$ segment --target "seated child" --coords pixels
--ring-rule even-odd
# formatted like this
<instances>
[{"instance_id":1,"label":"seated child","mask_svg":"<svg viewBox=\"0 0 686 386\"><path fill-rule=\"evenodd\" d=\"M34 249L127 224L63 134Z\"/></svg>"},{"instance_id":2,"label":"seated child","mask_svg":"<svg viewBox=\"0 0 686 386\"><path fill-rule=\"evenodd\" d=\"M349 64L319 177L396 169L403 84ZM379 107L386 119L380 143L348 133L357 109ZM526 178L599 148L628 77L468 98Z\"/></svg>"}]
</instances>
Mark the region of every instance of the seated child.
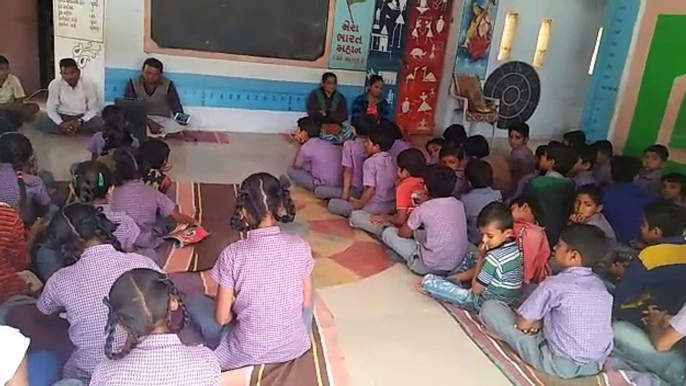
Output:
<instances>
[{"instance_id":1,"label":"seated child","mask_svg":"<svg viewBox=\"0 0 686 386\"><path fill-rule=\"evenodd\" d=\"M155 248L159 243L160 237L174 229L177 223L189 224L195 226L199 225L196 219L187 215L179 213L176 208L176 204L166 195L146 185L143 181L138 167L139 163L134 154L132 149L122 148L116 150L114 154L115 164L115 187L111 194L110 201L112 211L125 213L135 221L141 232L136 242L136 248Z\"/></svg>"},{"instance_id":2,"label":"seated child","mask_svg":"<svg viewBox=\"0 0 686 386\"><path fill-rule=\"evenodd\" d=\"M427 163L429 165L434 165L439 163L440 159L439 153L444 146L446 146L446 141L442 138L433 138L426 143L425 148L428 156Z\"/></svg>"},{"instance_id":3,"label":"seated child","mask_svg":"<svg viewBox=\"0 0 686 386\"><path fill-rule=\"evenodd\" d=\"M645 206L658 199L632 182L640 170L641 163L637 158L628 156L614 156L611 161L611 173L613 184L604 188L603 203L603 213L614 230L619 243L627 245L638 236L641 224L642 213Z\"/></svg>"},{"instance_id":4,"label":"seated child","mask_svg":"<svg viewBox=\"0 0 686 386\"><path fill-rule=\"evenodd\" d=\"M57 243L63 246L60 252L64 260L71 263L54 273L46 283L37 305L38 310L45 315L49 315L66 312L66 319L70 324L69 337L75 349L64 367L64 377L77 379L87 384L96 366L106 358L104 348L106 340L104 329L108 321L108 308L103 302L116 279L126 272L136 268L144 268L161 271L153 260L137 254L127 254L120 252L119 243L113 234L116 226L94 207L86 204L74 203L65 207L55 215L50 224L49 234L55 235Z\"/></svg>"},{"instance_id":5,"label":"seated child","mask_svg":"<svg viewBox=\"0 0 686 386\"><path fill-rule=\"evenodd\" d=\"M576 162L576 158L570 148L552 141L546 148L546 153L541 159L539 167L544 175L535 178L529 185L524 194L536 200L540 203L542 221L545 225L548 240L552 246L556 244L561 231L566 225L573 210L575 191L575 185L573 181L565 177L572 169Z\"/></svg>"},{"instance_id":6,"label":"seated child","mask_svg":"<svg viewBox=\"0 0 686 386\"><path fill-rule=\"evenodd\" d=\"M379 127L380 130L384 130L389 132L394 139L393 145L389 151L388 151L394 159L397 159L398 155L403 151L411 147L408 143L404 141L402 131L396 123L392 121L382 121Z\"/></svg>"},{"instance_id":7,"label":"seated child","mask_svg":"<svg viewBox=\"0 0 686 386\"><path fill-rule=\"evenodd\" d=\"M397 168L398 182L395 190L396 198L396 210L394 214L384 214L372 215L362 210L353 211L350 217L350 226L362 229L380 238L383 231L386 226L400 227L406 223L409 215L419 202L423 201L426 195L422 176L426 168L425 159L424 155L419 149L411 148L400 153L397 158Z\"/></svg>"},{"instance_id":8,"label":"seated child","mask_svg":"<svg viewBox=\"0 0 686 386\"><path fill-rule=\"evenodd\" d=\"M540 209L537 201L529 197L518 197L510 202L510 207L514 221L514 234L517 239L517 244L522 252L524 271L524 284L537 283L542 281L552 273L548 261L551 255L551 251L544 227L538 221L540 214Z\"/></svg>"},{"instance_id":9,"label":"seated child","mask_svg":"<svg viewBox=\"0 0 686 386\"><path fill-rule=\"evenodd\" d=\"M483 235L479 248L475 272L479 272L471 281L471 289L462 288L461 285L435 275L426 275L422 281L421 287L424 292L441 300L449 302L463 308L479 311L486 300L497 300L506 305L512 304L520 298L523 279L523 261L521 252L516 243L513 228L513 217L508 207L504 203L494 202L485 207L479 215L478 226Z\"/></svg>"},{"instance_id":10,"label":"seated child","mask_svg":"<svg viewBox=\"0 0 686 386\"><path fill-rule=\"evenodd\" d=\"M37 169L34 151L31 143L27 137L20 133L8 132L0 136L0 187L0 201L9 205L17 210L25 223L32 224L37 218L42 217L50 218L57 208L51 205L52 201L44 182L37 174Z\"/></svg>"},{"instance_id":11,"label":"seated child","mask_svg":"<svg viewBox=\"0 0 686 386\"><path fill-rule=\"evenodd\" d=\"M564 230L554 250L554 261L564 268L561 273L545 278L515 312L506 305L495 301L487 301L482 306L480 316L483 323L490 332L509 344L520 357L524 361L537 370L553 376L565 379L594 375L600 372L613 346L612 319L612 296L608 293L602 280L593 273L591 267L606 254L608 247L605 235L596 227L577 223Z\"/></svg>"},{"instance_id":12,"label":"seated child","mask_svg":"<svg viewBox=\"0 0 686 386\"><path fill-rule=\"evenodd\" d=\"M669 159L669 151L664 145L652 145L645 149L642 160L642 169L633 182L642 188L647 192L656 195L659 193L661 182L663 164Z\"/></svg>"},{"instance_id":13,"label":"seated child","mask_svg":"<svg viewBox=\"0 0 686 386\"><path fill-rule=\"evenodd\" d=\"M660 198L664 201L684 206L684 196L686 193L686 176L680 173L668 173L661 178Z\"/></svg>"},{"instance_id":14,"label":"seated child","mask_svg":"<svg viewBox=\"0 0 686 386\"><path fill-rule=\"evenodd\" d=\"M303 118L298 121L299 126L297 136L303 140L302 144L293 162L292 166L287 173L288 177L297 185L311 191L320 186L334 187L338 187L342 186L342 175L341 170L342 148L328 141L319 138L319 127L313 119L309 118Z\"/></svg>"},{"instance_id":15,"label":"seated child","mask_svg":"<svg viewBox=\"0 0 686 386\"><path fill-rule=\"evenodd\" d=\"M172 180L165 174L171 167L169 162L170 150L169 145L162 140L155 138L151 138L142 143L138 152L140 164L142 179L145 184L166 194L172 184Z\"/></svg>"},{"instance_id":16,"label":"seated child","mask_svg":"<svg viewBox=\"0 0 686 386\"><path fill-rule=\"evenodd\" d=\"M563 144L570 147L575 148L579 146L587 144L587 139L585 133L581 130L576 130L568 132L563 135Z\"/></svg>"},{"instance_id":17,"label":"seated child","mask_svg":"<svg viewBox=\"0 0 686 386\"><path fill-rule=\"evenodd\" d=\"M113 105L108 105L102 111L102 118L105 124L105 130L94 134L88 142L87 149L91 154L91 159L95 160L102 156L105 156L115 149L121 147L138 147L138 140L132 137L126 127L124 113L120 107Z\"/></svg>"},{"instance_id":18,"label":"seated child","mask_svg":"<svg viewBox=\"0 0 686 386\"><path fill-rule=\"evenodd\" d=\"M607 140L600 140L593 143L592 146L596 152L596 158L593 170L593 173L596 181L599 186L603 187L611 183L611 175L610 160L613 156L613 146L611 142Z\"/></svg>"},{"instance_id":19,"label":"seated child","mask_svg":"<svg viewBox=\"0 0 686 386\"><path fill-rule=\"evenodd\" d=\"M577 188L587 185L597 185L595 178L592 171L597 155L593 147L589 145L580 145L573 149L576 155L577 159L576 163L571 172L572 176Z\"/></svg>"},{"instance_id":20,"label":"seated child","mask_svg":"<svg viewBox=\"0 0 686 386\"><path fill-rule=\"evenodd\" d=\"M326 199L339 198L347 202L351 197L359 198L364 190L362 173L364 160L367 158L366 147L367 140L369 133L373 130L377 130L378 126L372 117L363 116L354 123L354 129L355 137L343 143L341 164L343 172L342 183L342 187L319 186L313 191L316 197L322 199Z\"/></svg>"},{"instance_id":21,"label":"seated child","mask_svg":"<svg viewBox=\"0 0 686 386\"><path fill-rule=\"evenodd\" d=\"M616 319L632 322L640 326L643 313L649 305L654 305L671 314L676 314L686 299L686 292L682 289L686 288L686 244L684 243L683 232L686 227L686 209L676 205L662 202L648 205L644 210L641 228L641 240L646 246L629 265L619 282L615 292Z\"/></svg>"},{"instance_id":22,"label":"seated child","mask_svg":"<svg viewBox=\"0 0 686 386\"><path fill-rule=\"evenodd\" d=\"M521 177L517 184L516 190L511 197L514 198L520 197L524 192L533 179L541 174L540 164L542 159L545 155L547 149L547 145L541 145L536 148L535 152L536 162L534 171Z\"/></svg>"},{"instance_id":23,"label":"seated child","mask_svg":"<svg viewBox=\"0 0 686 386\"><path fill-rule=\"evenodd\" d=\"M219 384L220 368L217 358L209 348L202 346L187 346L182 343L177 334L185 325L188 317L185 306L178 290L165 274L150 269L138 268L122 274L113 284L105 301L109 309L106 328L107 335L104 346L105 359L94 370L90 384L94 386L119 384L124 385L182 385L195 386ZM115 332L118 328L126 332L128 344L121 348L114 344ZM184 316L178 326L174 326L172 314L180 309ZM150 371L154 368L164 369L164 371Z\"/></svg>"},{"instance_id":24,"label":"seated child","mask_svg":"<svg viewBox=\"0 0 686 386\"><path fill-rule=\"evenodd\" d=\"M614 353L628 360L634 370L641 372L648 372L660 376L661 384L678 385L683 385L686 378L686 359L683 348L683 339L686 334L686 303L675 316L651 306L644 316L644 326L639 327L627 322L619 321L613 324L615 346Z\"/></svg>"},{"instance_id":25,"label":"seated child","mask_svg":"<svg viewBox=\"0 0 686 386\"><path fill-rule=\"evenodd\" d=\"M255 365L289 362L301 356L311 348L310 331L312 324L313 293L312 272L314 265L311 248L307 242L300 237L283 233L278 223L291 223L295 217L295 206L286 187L272 175L265 173L258 173L250 176L241 183L239 199L230 226L237 231L248 231L246 238L230 244L223 250L210 274L219 286L215 301L203 295L187 301L192 321L199 325L206 342L220 342L215 352L223 371Z\"/></svg>"},{"instance_id":26,"label":"seated child","mask_svg":"<svg viewBox=\"0 0 686 386\"><path fill-rule=\"evenodd\" d=\"M453 124L444 130L443 135L442 136L448 146L457 147L462 147L466 141L468 137L465 129L463 125L459 124Z\"/></svg>"},{"instance_id":27,"label":"seated child","mask_svg":"<svg viewBox=\"0 0 686 386\"><path fill-rule=\"evenodd\" d=\"M465 209L468 228L469 241L474 244L478 244L482 238L477 223L477 218L484 207L493 202L498 202L502 201L502 197L501 192L492 188L492 169L490 165L483 160L475 159L468 164L465 170L465 176L472 189L460 197Z\"/></svg>"},{"instance_id":28,"label":"seated child","mask_svg":"<svg viewBox=\"0 0 686 386\"><path fill-rule=\"evenodd\" d=\"M389 227L384 230L382 236L382 241L402 258L412 272L422 275L429 273L444 275L449 273L456 269L460 264L468 250L468 244L464 207L462 203L452 196L452 192L455 182L455 176L453 171L443 166L432 166L424 174L424 181L429 199L422 203L411 212L406 223L399 228ZM422 226L426 234L426 240L414 240L413 235Z\"/></svg>"},{"instance_id":29,"label":"seated child","mask_svg":"<svg viewBox=\"0 0 686 386\"><path fill-rule=\"evenodd\" d=\"M480 135L475 135L468 138L464 145L465 152L468 157L467 163L474 159L481 159L491 165L492 171L492 185L495 189L505 193L509 193L512 187L512 177L509 166L507 157L499 153L491 153L488 142L484 136ZM462 167L466 168L467 164Z\"/></svg>"},{"instance_id":30,"label":"seated child","mask_svg":"<svg viewBox=\"0 0 686 386\"><path fill-rule=\"evenodd\" d=\"M522 177L535 171L537 164L537 159L527 144L530 137L530 127L524 122L518 122L511 125L508 129L508 142L511 148L508 160L510 169L512 176L513 184L518 184Z\"/></svg>"},{"instance_id":31,"label":"seated child","mask_svg":"<svg viewBox=\"0 0 686 386\"><path fill-rule=\"evenodd\" d=\"M393 137L389 132L381 130L375 130L370 133L366 143L366 151L369 157L363 162L363 180L364 190L359 199L352 197L347 201L340 199L330 199L328 206L330 212L347 217L354 211L361 210L373 215L391 213L395 207L395 185L397 178L397 168L395 160L388 152L394 141Z\"/></svg>"},{"instance_id":32,"label":"seated child","mask_svg":"<svg viewBox=\"0 0 686 386\"><path fill-rule=\"evenodd\" d=\"M448 167L455 172L457 181L453 192L453 196L459 199L465 193L469 190L469 184L465 176L463 164L464 152L462 148L453 146L446 146L440 149L439 155L440 163L441 164Z\"/></svg>"},{"instance_id":33,"label":"seated child","mask_svg":"<svg viewBox=\"0 0 686 386\"><path fill-rule=\"evenodd\" d=\"M574 204L574 212L570 217L570 222L575 223L583 223L593 225L601 229L608 239L612 241L616 241L616 236L614 231L610 224L602 213L603 207L603 198L601 190L597 187L593 185L586 185L579 188L576 192L576 196Z\"/></svg>"}]
</instances>

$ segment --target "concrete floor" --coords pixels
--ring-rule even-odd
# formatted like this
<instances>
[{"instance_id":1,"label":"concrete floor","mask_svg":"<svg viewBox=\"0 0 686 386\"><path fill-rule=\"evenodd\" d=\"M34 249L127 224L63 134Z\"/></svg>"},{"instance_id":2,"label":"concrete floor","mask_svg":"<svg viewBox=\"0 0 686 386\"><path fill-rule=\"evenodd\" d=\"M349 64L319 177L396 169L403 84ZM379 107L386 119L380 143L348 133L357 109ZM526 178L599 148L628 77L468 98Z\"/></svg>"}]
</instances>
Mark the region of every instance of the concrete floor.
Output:
<instances>
[{"instance_id":1,"label":"concrete floor","mask_svg":"<svg viewBox=\"0 0 686 386\"><path fill-rule=\"evenodd\" d=\"M467 336L438 303L418 293L415 288L419 279L402 266L397 265L377 275L351 284L320 288L319 293L335 316L340 344L346 359L352 386L383 385L460 385L503 386L511 384ZM172 178L180 180L208 182L238 183L251 173L264 171L277 175L284 173L295 153L296 147L285 142L282 136L271 134L232 134L228 145L183 143L174 140L172 144ZM88 159L89 155L85 148L88 138L47 136L28 129L26 133L34 145L41 168L52 171L58 180L69 179L68 168L72 163Z\"/></svg>"}]
</instances>

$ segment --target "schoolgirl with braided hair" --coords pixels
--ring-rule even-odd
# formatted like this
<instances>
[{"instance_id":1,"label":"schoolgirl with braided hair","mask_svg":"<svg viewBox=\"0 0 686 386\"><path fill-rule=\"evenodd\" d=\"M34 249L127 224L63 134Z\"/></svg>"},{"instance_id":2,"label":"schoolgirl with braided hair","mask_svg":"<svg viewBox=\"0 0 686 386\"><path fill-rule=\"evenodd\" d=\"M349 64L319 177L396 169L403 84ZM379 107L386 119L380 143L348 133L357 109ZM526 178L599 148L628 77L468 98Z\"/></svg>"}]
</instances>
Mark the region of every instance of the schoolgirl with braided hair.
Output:
<instances>
[{"instance_id":1,"label":"schoolgirl with braided hair","mask_svg":"<svg viewBox=\"0 0 686 386\"><path fill-rule=\"evenodd\" d=\"M232 228L242 231L248 231L245 239L231 244L223 250L210 275L219 285L216 301L204 296L189 300L189 310L192 320L200 330L210 346L218 345L215 351L223 371L251 365L287 362L297 358L310 349L309 329L312 322L313 289L311 275L314 263L311 249L308 243L300 237L283 233L277 223L291 223L295 217L295 208L287 186L268 173L258 173L250 176L241 183L236 209L231 221Z\"/></svg>"},{"instance_id":2,"label":"schoolgirl with braided hair","mask_svg":"<svg viewBox=\"0 0 686 386\"><path fill-rule=\"evenodd\" d=\"M149 258L136 254L127 254L121 251L120 244L113 233L116 228L99 209L85 203L74 203L65 207L54 216L49 226L49 242L53 247L64 266L53 273L47 281L37 304L38 310L47 315L64 312L70 325L69 336L75 349L65 366L63 372L65 378L75 378L87 383L97 364L105 359L103 348L105 341L103 329L107 322L107 308L102 299L107 296L114 281L124 273L136 268L145 268L160 271L159 267Z\"/></svg>"},{"instance_id":3,"label":"schoolgirl with braided hair","mask_svg":"<svg viewBox=\"0 0 686 386\"><path fill-rule=\"evenodd\" d=\"M4 202L18 210L25 223L32 224L37 218L48 214L51 204L51 198L43 181L35 173L35 157L34 150L29 139L21 133L11 132L0 135L0 202Z\"/></svg>"},{"instance_id":4,"label":"schoolgirl with braided hair","mask_svg":"<svg viewBox=\"0 0 686 386\"><path fill-rule=\"evenodd\" d=\"M186 309L178 290L165 274L149 269L134 269L121 275L114 283L109 292L109 296L103 300L108 308L108 314L104 352L107 359L97 366L92 376L90 385L151 385L194 386L219 385L220 368L216 357L209 348L202 346L185 346L180 340L177 334L185 325L188 319ZM126 336L123 346L115 347L115 335L117 330L123 330ZM180 323L172 323L172 313L181 311L184 317Z\"/></svg>"}]
</instances>

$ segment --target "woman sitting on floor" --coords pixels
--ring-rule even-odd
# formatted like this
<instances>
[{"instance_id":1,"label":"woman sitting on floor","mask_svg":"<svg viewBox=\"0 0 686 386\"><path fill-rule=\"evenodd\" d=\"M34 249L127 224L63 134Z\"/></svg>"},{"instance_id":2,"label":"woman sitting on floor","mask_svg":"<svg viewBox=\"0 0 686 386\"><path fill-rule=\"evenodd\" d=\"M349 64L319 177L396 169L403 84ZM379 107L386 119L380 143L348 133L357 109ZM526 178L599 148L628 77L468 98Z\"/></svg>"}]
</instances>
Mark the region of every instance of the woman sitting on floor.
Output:
<instances>
[{"instance_id":1,"label":"woman sitting on floor","mask_svg":"<svg viewBox=\"0 0 686 386\"><path fill-rule=\"evenodd\" d=\"M352 103L351 113L352 121L356 122L358 117L367 115L374 117L376 122L386 121L391 119L391 108L388 102L383 96L383 92L384 82L382 76L374 75L369 78L365 93L358 96Z\"/></svg>"},{"instance_id":2,"label":"woman sitting on floor","mask_svg":"<svg viewBox=\"0 0 686 386\"><path fill-rule=\"evenodd\" d=\"M352 128L344 126L344 122L348 120L348 106L347 101L343 94L337 90L337 76L331 72L327 72L322 75L321 86L312 91L309 95L306 105L308 116L313 119L320 125L321 129L320 138L335 143L341 143L353 137L353 133Z\"/></svg>"}]
</instances>

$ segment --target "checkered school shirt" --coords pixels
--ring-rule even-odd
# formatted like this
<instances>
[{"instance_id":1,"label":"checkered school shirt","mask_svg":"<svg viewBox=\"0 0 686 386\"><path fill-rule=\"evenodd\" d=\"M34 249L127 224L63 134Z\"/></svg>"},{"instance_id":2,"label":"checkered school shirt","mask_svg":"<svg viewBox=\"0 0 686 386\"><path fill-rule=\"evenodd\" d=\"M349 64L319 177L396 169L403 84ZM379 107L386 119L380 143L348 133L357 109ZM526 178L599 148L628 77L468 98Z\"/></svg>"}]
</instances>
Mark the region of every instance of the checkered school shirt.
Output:
<instances>
[{"instance_id":1,"label":"checkered school shirt","mask_svg":"<svg viewBox=\"0 0 686 386\"><path fill-rule=\"evenodd\" d=\"M10 164L0 164L0 202L6 203L14 208L18 208L20 200L20 192L17 180L17 173ZM26 189L27 200L32 203L39 206L46 207L51 204L51 199L42 180L37 176L24 173L23 177Z\"/></svg>"},{"instance_id":2,"label":"checkered school shirt","mask_svg":"<svg viewBox=\"0 0 686 386\"><path fill-rule=\"evenodd\" d=\"M111 207L113 211L124 212L134 220L140 229L140 235L135 245L142 248L154 247L158 239L153 235L153 230L158 214L163 217L167 217L171 215L176 208L176 204L166 195L151 187L145 185L144 181L138 180L134 180L117 187L113 191L110 200Z\"/></svg>"},{"instance_id":3,"label":"checkered school shirt","mask_svg":"<svg viewBox=\"0 0 686 386\"><path fill-rule=\"evenodd\" d=\"M235 325L227 339L223 340L215 351L223 371L252 365L286 362L297 358L310 349L310 339L302 318L303 306L304 279L311 274L314 264L310 246L306 241L296 236L283 234L278 226L250 231L246 239L229 245L221 254L211 274L221 287L233 289L235 298L232 308Z\"/></svg>"},{"instance_id":4,"label":"checkered school shirt","mask_svg":"<svg viewBox=\"0 0 686 386\"><path fill-rule=\"evenodd\" d=\"M604 284L589 268L579 267L572 267L544 280L518 309L518 314L529 321L543 320L543 334L553 354L570 360L579 365L602 362L607 358L613 347L612 313L613 301Z\"/></svg>"},{"instance_id":5,"label":"checkered school shirt","mask_svg":"<svg viewBox=\"0 0 686 386\"><path fill-rule=\"evenodd\" d=\"M423 203L414 209L410 215L407 222L408 227L414 231L424 226L427 237L425 244L421 246L420 256L423 263L432 270L441 271L453 271L462 260L468 249L467 227L465 216L465 210L463 204L455 198L451 197L432 199Z\"/></svg>"},{"instance_id":6,"label":"checkered school shirt","mask_svg":"<svg viewBox=\"0 0 686 386\"><path fill-rule=\"evenodd\" d=\"M183 344L176 334L148 335L140 341L137 347L123 358L118 360L107 359L100 363L95 370L91 379L90 386L155 386L159 385L170 386L210 386L219 385L220 371L218 360L211 350L203 346L190 347Z\"/></svg>"},{"instance_id":7,"label":"checkered school shirt","mask_svg":"<svg viewBox=\"0 0 686 386\"><path fill-rule=\"evenodd\" d=\"M112 222L117 225L117 229L115 230L114 235L119 241L121 245L125 250L129 251L133 250L134 245L141 232L139 227L131 217L122 212L116 212L112 211L110 204L96 204L95 206L102 209L103 214Z\"/></svg>"},{"instance_id":8,"label":"checkered school shirt","mask_svg":"<svg viewBox=\"0 0 686 386\"><path fill-rule=\"evenodd\" d=\"M105 359L104 346L106 336L105 331L108 311L102 300L107 296L114 281L124 273L136 268L147 268L162 271L150 258L135 254L126 254L116 251L110 244L103 244L86 249L75 264L61 269L54 273L47 282L36 307L45 315L65 311L69 325L69 338L76 348L64 368L64 377L81 379L87 381L98 363Z\"/></svg>"}]
</instances>

